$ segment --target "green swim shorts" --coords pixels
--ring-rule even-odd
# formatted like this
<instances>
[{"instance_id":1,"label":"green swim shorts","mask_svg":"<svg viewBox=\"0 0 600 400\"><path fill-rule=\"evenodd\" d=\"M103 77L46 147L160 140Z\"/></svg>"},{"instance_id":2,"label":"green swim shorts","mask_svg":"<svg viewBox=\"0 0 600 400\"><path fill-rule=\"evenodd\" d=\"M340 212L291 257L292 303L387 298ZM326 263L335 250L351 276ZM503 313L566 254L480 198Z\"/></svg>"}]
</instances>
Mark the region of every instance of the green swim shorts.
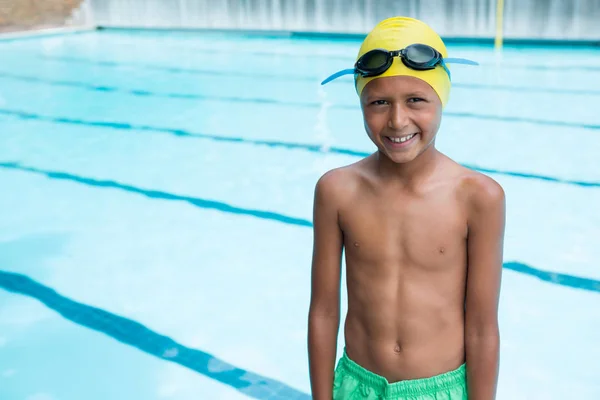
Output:
<instances>
[{"instance_id":1,"label":"green swim shorts","mask_svg":"<svg viewBox=\"0 0 600 400\"><path fill-rule=\"evenodd\" d=\"M439 375L428 378L416 379L390 383L385 378L365 369L350 359L344 351L335 371L333 400L463 400L467 400L466 369L465 364L461 365L458 369Z\"/></svg>"}]
</instances>

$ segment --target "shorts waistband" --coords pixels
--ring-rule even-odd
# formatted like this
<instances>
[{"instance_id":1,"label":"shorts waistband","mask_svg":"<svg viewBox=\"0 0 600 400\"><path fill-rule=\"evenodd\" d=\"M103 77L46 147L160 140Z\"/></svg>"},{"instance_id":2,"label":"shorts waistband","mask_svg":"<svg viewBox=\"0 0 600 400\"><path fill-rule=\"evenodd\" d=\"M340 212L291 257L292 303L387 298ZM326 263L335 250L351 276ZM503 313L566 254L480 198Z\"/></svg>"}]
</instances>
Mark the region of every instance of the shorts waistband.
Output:
<instances>
[{"instance_id":1,"label":"shorts waistband","mask_svg":"<svg viewBox=\"0 0 600 400\"><path fill-rule=\"evenodd\" d=\"M345 348L340 363L340 367L345 369L349 374L354 376L358 380L365 383L383 393L385 397L421 396L438 392L466 385L466 363L456 369L442 374L426 378L421 378L389 383L387 379L372 372L364 368L352 360L348 357Z\"/></svg>"}]
</instances>

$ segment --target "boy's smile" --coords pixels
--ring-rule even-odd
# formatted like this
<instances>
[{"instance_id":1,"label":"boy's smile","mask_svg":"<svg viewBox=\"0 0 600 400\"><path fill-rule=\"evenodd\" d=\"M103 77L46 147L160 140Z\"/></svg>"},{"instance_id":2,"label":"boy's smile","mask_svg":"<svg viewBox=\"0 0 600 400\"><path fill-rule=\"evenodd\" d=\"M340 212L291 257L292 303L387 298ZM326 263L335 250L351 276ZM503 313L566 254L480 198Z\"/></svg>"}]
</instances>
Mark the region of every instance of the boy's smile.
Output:
<instances>
[{"instance_id":1,"label":"boy's smile","mask_svg":"<svg viewBox=\"0 0 600 400\"><path fill-rule=\"evenodd\" d=\"M418 138L418 133L413 133L408 135L400 136L384 136L385 141L387 146L393 149L400 149L405 148L415 142Z\"/></svg>"},{"instance_id":2,"label":"boy's smile","mask_svg":"<svg viewBox=\"0 0 600 400\"><path fill-rule=\"evenodd\" d=\"M376 79L368 83L361 95L361 99L365 128L370 138L382 153L393 162L398 164L410 162L427 149L433 142L440 124L442 108L441 102L437 94L429 84L417 78L405 76L396 76Z\"/></svg>"}]
</instances>

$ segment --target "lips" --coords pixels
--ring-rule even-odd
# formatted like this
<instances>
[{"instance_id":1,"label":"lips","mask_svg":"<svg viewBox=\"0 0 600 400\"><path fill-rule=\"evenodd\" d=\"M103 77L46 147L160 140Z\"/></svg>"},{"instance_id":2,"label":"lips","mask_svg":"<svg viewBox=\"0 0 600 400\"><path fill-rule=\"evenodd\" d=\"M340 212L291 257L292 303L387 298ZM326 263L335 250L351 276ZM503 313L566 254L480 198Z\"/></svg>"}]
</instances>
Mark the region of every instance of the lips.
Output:
<instances>
[{"instance_id":1,"label":"lips","mask_svg":"<svg viewBox=\"0 0 600 400\"><path fill-rule=\"evenodd\" d=\"M414 142L419 133L414 133L409 135L399 136L384 136L385 141L390 147L395 148L402 148L407 146Z\"/></svg>"}]
</instances>

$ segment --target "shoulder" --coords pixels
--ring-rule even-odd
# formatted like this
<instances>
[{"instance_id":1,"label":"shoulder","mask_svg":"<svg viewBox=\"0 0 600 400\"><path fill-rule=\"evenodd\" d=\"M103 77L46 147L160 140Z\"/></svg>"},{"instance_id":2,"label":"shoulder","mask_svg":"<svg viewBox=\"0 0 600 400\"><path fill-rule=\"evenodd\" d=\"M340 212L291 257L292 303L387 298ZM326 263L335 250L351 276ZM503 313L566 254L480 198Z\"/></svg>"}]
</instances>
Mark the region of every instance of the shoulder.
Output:
<instances>
[{"instance_id":1,"label":"shoulder","mask_svg":"<svg viewBox=\"0 0 600 400\"><path fill-rule=\"evenodd\" d=\"M488 206L496 204L504 203L505 199L505 193L501 185L497 181L486 175L474 171L464 177L462 183L468 199L473 206Z\"/></svg>"},{"instance_id":2,"label":"shoulder","mask_svg":"<svg viewBox=\"0 0 600 400\"><path fill-rule=\"evenodd\" d=\"M352 179L352 174L348 171L348 167L340 167L328 171L322 175L320 177L317 181L316 186L317 190L326 191L334 191L341 190L346 182Z\"/></svg>"},{"instance_id":3,"label":"shoulder","mask_svg":"<svg viewBox=\"0 0 600 400\"><path fill-rule=\"evenodd\" d=\"M492 213L503 214L505 207L505 200L506 196L504 190L500 184L492 178L476 171L469 170L465 168L465 172L461 177L460 187L468 209L471 216L475 215L479 215L483 213Z\"/></svg>"},{"instance_id":4,"label":"shoulder","mask_svg":"<svg viewBox=\"0 0 600 400\"><path fill-rule=\"evenodd\" d=\"M501 185L491 177L479 172L461 165L448 157L445 157L445 163L444 168L461 201L471 208L484 208L496 205L503 205L505 198L505 193Z\"/></svg>"},{"instance_id":5,"label":"shoulder","mask_svg":"<svg viewBox=\"0 0 600 400\"><path fill-rule=\"evenodd\" d=\"M326 171L317 181L315 189L317 194L324 195L328 197L333 196L338 196L351 191L358 181L358 174L354 165L341 167Z\"/></svg>"},{"instance_id":6,"label":"shoulder","mask_svg":"<svg viewBox=\"0 0 600 400\"><path fill-rule=\"evenodd\" d=\"M333 169L323 174L317 181L315 188L315 196L316 200L331 202L341 202L350 199L358 189L363 176L361 162Z\"/></svg>"}]
</instances>

